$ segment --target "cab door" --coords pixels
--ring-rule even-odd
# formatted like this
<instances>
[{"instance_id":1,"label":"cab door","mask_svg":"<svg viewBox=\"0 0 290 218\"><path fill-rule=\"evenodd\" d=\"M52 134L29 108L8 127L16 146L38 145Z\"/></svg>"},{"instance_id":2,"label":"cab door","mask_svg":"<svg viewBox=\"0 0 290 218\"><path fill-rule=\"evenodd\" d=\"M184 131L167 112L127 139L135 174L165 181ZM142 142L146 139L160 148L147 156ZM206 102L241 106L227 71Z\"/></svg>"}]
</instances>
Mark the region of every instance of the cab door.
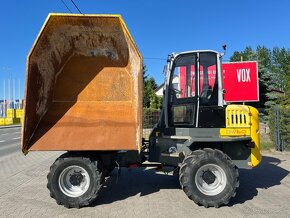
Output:
<instances>
[{"instance_id":1,"label":"cab door","mask_svg":"<svg viewBox=\"0 0 290 218\"><path fill-rule=\"evenodd\" d=\"M198 69L197 62L196 53L191 54L181 55L174 60L170 81L169 90L168 119L170 127L196 127L197 105L197 95L198 97L197 88L197 75Z\"/></svg>"}]
</instances>

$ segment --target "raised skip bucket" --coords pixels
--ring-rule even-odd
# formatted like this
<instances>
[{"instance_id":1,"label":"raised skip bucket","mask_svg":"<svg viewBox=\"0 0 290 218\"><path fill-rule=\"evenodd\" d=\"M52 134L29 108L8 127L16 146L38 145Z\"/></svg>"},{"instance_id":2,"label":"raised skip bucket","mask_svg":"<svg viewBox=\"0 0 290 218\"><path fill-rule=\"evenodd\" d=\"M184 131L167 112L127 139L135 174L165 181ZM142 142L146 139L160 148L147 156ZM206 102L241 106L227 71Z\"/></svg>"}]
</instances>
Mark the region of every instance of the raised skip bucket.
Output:
<instances>
[{"instance_id":1,"label":"raised skip bucket","mask_svg":"<svg viewBox=\"0 0 290 218\"><path fill-rule=\"evenodd\" d=\"M22 150L25 154L28 150L137 150L141 144L142 130L142 58L125 24L120 15L81 15L49 14L27 58L24 118L22 133Z\"/></svg>"}]
</instances>

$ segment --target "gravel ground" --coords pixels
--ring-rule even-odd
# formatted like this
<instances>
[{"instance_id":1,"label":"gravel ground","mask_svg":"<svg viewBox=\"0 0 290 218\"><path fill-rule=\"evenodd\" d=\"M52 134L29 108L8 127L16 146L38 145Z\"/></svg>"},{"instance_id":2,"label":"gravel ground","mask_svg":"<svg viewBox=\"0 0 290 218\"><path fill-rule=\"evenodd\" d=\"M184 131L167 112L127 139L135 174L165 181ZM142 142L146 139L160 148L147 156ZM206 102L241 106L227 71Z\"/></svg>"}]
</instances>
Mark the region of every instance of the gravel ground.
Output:
<instances>
[{"instance_id":1,"label":"gravel ground","mask_svg":"<svg viewBox=\"0 0 290 218\"><path fill-rule=\"evenodd\" d=\"M290 168L290 153L283 154L276 152L263 152L263 161L256 169L250 170L240 170L240 187L235 198L232 199L231 203L218 209L212 208L206 208L195 205L192 201L188 199L180 188L177 176L168 175L158 172L151 168L127 169L122 169L120 177L117 180L117 171L113 171L112 176L108 178L95 203L89 207L78 209L67 209L62 206L57 205L54 199L50 198L49 193L46 187L47 182L46 177L49 167L60 154L60 152L32 152L24 157L20 151L0 157L0 217L127 217L167 217L247 217L251 216L256 217L290 217L290 178L289 174Z\"/></svg>"}]
</instances>

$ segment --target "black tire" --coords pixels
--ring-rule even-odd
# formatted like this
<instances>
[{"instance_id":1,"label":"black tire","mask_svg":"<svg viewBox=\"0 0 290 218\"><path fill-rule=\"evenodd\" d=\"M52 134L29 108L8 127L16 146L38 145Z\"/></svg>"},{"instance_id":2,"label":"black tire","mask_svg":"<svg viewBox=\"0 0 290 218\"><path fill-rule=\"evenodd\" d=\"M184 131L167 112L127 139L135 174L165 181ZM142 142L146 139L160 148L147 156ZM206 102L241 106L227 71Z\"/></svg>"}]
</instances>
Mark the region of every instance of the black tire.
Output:
<instances>
[{"instance_id":1,"label":"black tire","mask_svg":"<svg viewBox=\"0 0 290 218\"><path fill-rule=\"evenodd\" d=\"M239 178L238 170L229 157L220 150L215 150L207 148L201 150L197 150L193 152L185 158L180 168L180 173L179 180L182 188L186 195L197 204L205 207L209 207L213 206L217 208L222 205L228 204L229 200L236 195L236 189L239 185L238 176ZM208 168L207 170L201 170ZM203 181L200 183L201 179ZM226 182L219 182L224 181Z\"/></svg>"},{"instance_id":2,"label":"black tire","mask_svg":"<svg viewBox=\"0 0 290 218\"><path fill-rule=\"evenodd\" d=\"M89 205L95 200L101 187L102 179L102 171L98 165L98 162L87 157L83 157L79 155L67 153L58 158L50 168L50 171L47 177L48 181L47 187L50 191L51 197L55 199L58 204L63 205L68 208L78 208ZM76 195L74 190L69 187L72 183L75 187L81 191ZM83 191L80 187L83 183L85 187Z\"/></svg>"}]
</instances>

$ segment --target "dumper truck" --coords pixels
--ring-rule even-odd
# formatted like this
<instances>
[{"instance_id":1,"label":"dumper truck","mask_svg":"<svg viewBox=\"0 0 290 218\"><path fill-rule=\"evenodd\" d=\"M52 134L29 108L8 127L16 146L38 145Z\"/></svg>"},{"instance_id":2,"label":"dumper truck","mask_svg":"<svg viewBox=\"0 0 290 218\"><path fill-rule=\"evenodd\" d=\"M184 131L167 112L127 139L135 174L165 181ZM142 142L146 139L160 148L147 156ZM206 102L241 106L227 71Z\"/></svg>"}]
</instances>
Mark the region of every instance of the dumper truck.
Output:
<instances>
[{"instance_id":1,"label":"dumper truck","mask_svg":"<svg viewBox=\"0 0 290 218\"><path fill-rule=\"evenodd\" d=\"M243 105L226 105L223 98L224 92L221 64L223 53L210 50L199 50L170 54L167 59L164 88L163 105L159 121L152 130L148 140L142 139L142 86L143 82L142 57L121 16L117 15L95 15L49 14L28 55L26 75L24 116L21 144L24 155L31 151L65 151L53 164L47 176L50 195L59 204L69 208L78 208L89 205L96 199L107 175L116 167L142 167L151 166L159 169L171 167L174 172L178 173L181 187L187 196L197 204L206 207L217 207L228 204L239 186L239 176L238 169L250 169L256 167L261 161L259 134L258 111L254 107Z\"/></svg>"}]
</instances>

